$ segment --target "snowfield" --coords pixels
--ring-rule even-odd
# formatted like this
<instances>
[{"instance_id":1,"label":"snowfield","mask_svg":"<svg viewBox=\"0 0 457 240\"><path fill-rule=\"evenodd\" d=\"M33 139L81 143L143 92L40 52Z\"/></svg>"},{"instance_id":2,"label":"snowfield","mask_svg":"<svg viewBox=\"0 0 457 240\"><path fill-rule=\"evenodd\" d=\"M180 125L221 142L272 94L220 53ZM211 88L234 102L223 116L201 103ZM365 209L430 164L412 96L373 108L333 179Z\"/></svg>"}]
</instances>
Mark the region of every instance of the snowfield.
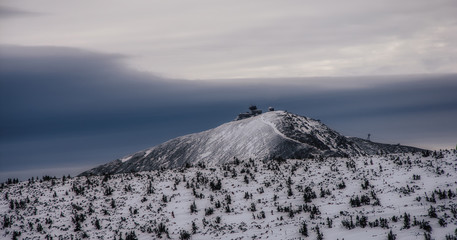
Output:
<instances>
[{"instance_id":1,"label":"snowfield","mask_svg":"<svg viewBox=\"0 0 457 240\"><path fill-rule=\"evenodd\" d=\"M154 239L158 238L185 239L390 239L457 239L457 151L445 150L427 154L420 153L384 154L346 158L331 157L318 159L257 161L246 159L235 160L218 166L206 166L202 162L176 169L98 176L32 179L24 182L3 184L0 193L0 239Z\"/></svg>"}]
</instances>

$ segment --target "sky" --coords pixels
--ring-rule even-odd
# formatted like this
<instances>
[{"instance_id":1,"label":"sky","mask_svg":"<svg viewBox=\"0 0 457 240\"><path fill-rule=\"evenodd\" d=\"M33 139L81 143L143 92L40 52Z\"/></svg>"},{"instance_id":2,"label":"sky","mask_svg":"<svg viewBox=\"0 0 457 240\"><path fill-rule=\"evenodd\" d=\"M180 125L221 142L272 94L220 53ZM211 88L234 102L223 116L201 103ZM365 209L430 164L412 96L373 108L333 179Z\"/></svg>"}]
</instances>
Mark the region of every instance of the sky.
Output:
<instances>
[{"instance_id":1,"label":"sky","mask_svg":"<svg viewBox=\"0 0 457 240\"><path fill-rule=\"evenodd\" d=\"M452 0L378 1L202 1L116 1L1 0L0 12L0 182L11 176L25 179L31 176L76 174L84 170L160 143L177 136L205 130L232 120L252 103L265 110L269 106L318 119L345 135L365 138L369 132L374 141L405 144L429 149L456 148L457 139L457 2Z\"/></svg>"}]
</instances>

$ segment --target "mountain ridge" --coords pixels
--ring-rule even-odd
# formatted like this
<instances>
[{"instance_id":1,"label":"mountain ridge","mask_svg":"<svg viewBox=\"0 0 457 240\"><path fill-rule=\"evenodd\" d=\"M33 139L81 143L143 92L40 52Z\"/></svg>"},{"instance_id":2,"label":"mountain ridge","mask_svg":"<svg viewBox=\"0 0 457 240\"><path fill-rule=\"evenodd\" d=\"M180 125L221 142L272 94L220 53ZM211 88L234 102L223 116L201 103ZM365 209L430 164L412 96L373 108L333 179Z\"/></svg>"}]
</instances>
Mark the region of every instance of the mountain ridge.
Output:
<instances>
[{"instance_id":1,"label":"mountain ridge","mask_svg":"<svg viewBox=\"0 0 457 240\"><path fill-rule=\"evenodd\" d=\"M358 138L349 138L342 135L317 120L283 111L271 111L262 114L239 120L226 123L214 128L202 132L185 135L170 140L163 143L102 165L84 172L80 175L98 175L156 170L162 168L174 168L196 163L203 162L208 165L216 165L230 161L235 157L241 159L269 160L274 158L295 159L303 159L319 157L343 157L372 154L382 151L387 153L410 152L424 151L418 148L375 143Z\"/></svg>"}]
</instances>

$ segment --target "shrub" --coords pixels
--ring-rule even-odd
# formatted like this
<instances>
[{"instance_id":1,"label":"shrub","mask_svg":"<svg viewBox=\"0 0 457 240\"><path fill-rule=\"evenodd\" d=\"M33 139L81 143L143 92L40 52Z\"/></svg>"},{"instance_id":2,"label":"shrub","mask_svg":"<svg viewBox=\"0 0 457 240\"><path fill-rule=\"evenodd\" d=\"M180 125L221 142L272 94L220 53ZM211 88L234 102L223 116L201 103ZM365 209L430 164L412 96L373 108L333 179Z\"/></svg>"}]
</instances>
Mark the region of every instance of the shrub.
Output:
<instances>
[{"instance_id":1,"label":"shrub","mask_svg":"<svg viewBox=\"0 0 457 240\"><path fill-rule=\"evenodd\" d=\"M307 203L309 203L313 201L311 200L317 198L317 196L315 192L308 186L307 186L304 191L304 201Z\"/></svg>"},{"instance_id":2,"label":"shrub","mask_svg":"<svg viewBox=\"0 0 457 240\"><path fill-rule=\"evenodd\" d=\"M362 215L361 217L357 216L356 219L356 225L361 227L364 228L367 226L368 219L367 217Z\"/></svg>"},{"instance_id":3,"label":"shrub","mask_svg":"<svg viewBox=\"0 0 457 240\"><path fill-rule=\"evenodd\" d=\"M112 189L109 185L106 189L105 187L104 194L106 196L108 196L112 195L113 191L114 193L114 189Z\"/></svg>"},{"instance_id":4,"label":"shrub","mask_svg":"<svg viewBox=\"0 0 457 240\"><path fill-rule=\"evenodd\" d=\"M135 231L130 231L132 232L126 233L126 235L125 240L138 240L137 236L136 235Z\"/></svg>"},{"instance_id":5,"label":"shrub","mask_svg":"<svg viewBox=\"0 0 457 240\"><path fill-rule=\"evenodd\" d=\"M205 216L208 216L213 214L214 213L214 209L210 207L211 208L205 208Z\"/></svg>"},{"instance_id":6,"label":"shrub","mask_svg":"<svg viewBox=\"0 0 457 240\"><path fill-rule=\"evenodd\" d=\"M221 184L221 180L219 179L216 180L218 181L214 181L210 182L210 187L212 191L214 191L221 190L222 186Z\"/></svg>"},{"instance_id":7,"label":"shrub","mask_svg":"<svg viewBox=\"0 0 457 240\"><path fill-rule=\"evenodd\" d=\"M17 240L20 235L21 237L21 232L19 231L13 231L12 239L15 240Z\"/></svg>"},{"instance_id":8,"label":"shrub","mask_svg":"<svg viewBox=\"0 0 457 240\"><path fill-rule=\"evenodd\" d=\"M256 207L255 203L251 203L251 205L249 209L250 211L255 212L256 211Z\"/></svg>"},{"instance_id":9,"label":"shrub","mask_svg":"<svg viewBox=\"0 0 457 240\"><path fill-rule=\"evenodd\" d=\"M428 214L430 218L435 218L437 217L436 210L433 206L430 206L429 210L428 208Z\"/></svg>"},{"instance_id":10,"label":"shrub","mask_svg":"<svg viewBox=\"0 0 457 240\"><path fill-rule=\"evenodd\" d=\"M168 230L168 228L166 228L165 224L161 222L157 226L154 230L154 231L160 239L162 235L162 234L166 234L167 236L169 235Z\"/></svg>"},{"instance_id":11,"label":"shrub","mask_svg":"<svg viewBox=\"0 0 457 240\"><path fill-rule=\"evenodd\" d=\"M419 226L420 228L426 230L424 231L430 232L432 231L432 227L431 227L429 222L427 221L422 220L419 224Z\"/></svg>"},{"instance_id":12,"label":"shrub","mask_svg":"<svg viewBox=\"0 0 457 240\"><path fill-rule=\"evenodd\" d=\"M341 190L342 189L346 188L346 185L344 181L340 182L342 183L337 184L337 188Z\"/></svg>"},{"instance_id":13,"label":"shrub","mask_svg":"<svg viewBox=\"0 0 457 240\"><path fill-rule=\"evenodd\" d=\"M182 230L181 232L180 230L180 235L179 239L182 240L187 240L191 238L191 234L188 232L184 230Z\"/></svg>"},{"instance_id":14,"label":"shrub","mask_svg":"<svg viewBox=\"0 0 457 240\"><path fill-rule=\"evenodd\" d=\"M441 227L446 227L447 224L445 219L443 218L439 218L438 222Z\"/></svg>"},{"instance_id":15,"label":"shrub","mask_svg":"<svg viewBox=\"0 0 457 240\"><path fill-rule=\"evenodd\" d=\"M350 220L346 219L343 219L342 222L343 227L344 227L349 230L354 229L355 227L354 223L353 222L352 217L351 215Z\"/></svg>"}]
</instances>

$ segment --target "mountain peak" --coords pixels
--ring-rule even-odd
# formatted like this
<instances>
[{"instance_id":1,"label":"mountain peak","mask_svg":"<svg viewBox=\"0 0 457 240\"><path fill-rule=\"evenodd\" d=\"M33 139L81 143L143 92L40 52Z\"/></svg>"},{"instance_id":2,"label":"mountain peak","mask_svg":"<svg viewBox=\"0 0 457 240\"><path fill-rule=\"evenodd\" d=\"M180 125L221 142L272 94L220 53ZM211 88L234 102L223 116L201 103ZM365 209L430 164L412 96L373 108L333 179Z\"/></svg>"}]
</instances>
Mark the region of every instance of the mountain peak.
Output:
<instances>
[{"instance_id":1,"label":"mountain peak","mask_svg":"<svg viewBox=\"0 0 457 240\"><path fill-rule=\"evenodd\" d=\"M262 114L255 106L251 106L253 115L223 124L213 129L198 133L191 134L172 139L164 143L100 166L85 172L80 175L96 175L108 173L114 173L147 171L162 168L173 168L195 163L202 162L209 166L221 164L232 161L234 157L241 159L268 160L275 158L294 159L305 159L319 157L345 157L353 155L369 154L380 150L388 152L417 151L422 149L403 147L360 141L360 139L346 138L317 120L284 111L270 111Z\"/></svg>"},{"instance_id":2,"label":"mountain peak","mask_svg":"<svg viewBox=\"0 0 457 240\"><path fill-rule=\"evenodd\" d=\"M256 116L260 114L262 114L262 110L258 109L256 105L250 105L249 110L251 111L238 114L237 118L234 120L236 121L252 117ZM274 108L270 107L269 109L270 111L274 111Z\"/></svg>"}]
</instances>

